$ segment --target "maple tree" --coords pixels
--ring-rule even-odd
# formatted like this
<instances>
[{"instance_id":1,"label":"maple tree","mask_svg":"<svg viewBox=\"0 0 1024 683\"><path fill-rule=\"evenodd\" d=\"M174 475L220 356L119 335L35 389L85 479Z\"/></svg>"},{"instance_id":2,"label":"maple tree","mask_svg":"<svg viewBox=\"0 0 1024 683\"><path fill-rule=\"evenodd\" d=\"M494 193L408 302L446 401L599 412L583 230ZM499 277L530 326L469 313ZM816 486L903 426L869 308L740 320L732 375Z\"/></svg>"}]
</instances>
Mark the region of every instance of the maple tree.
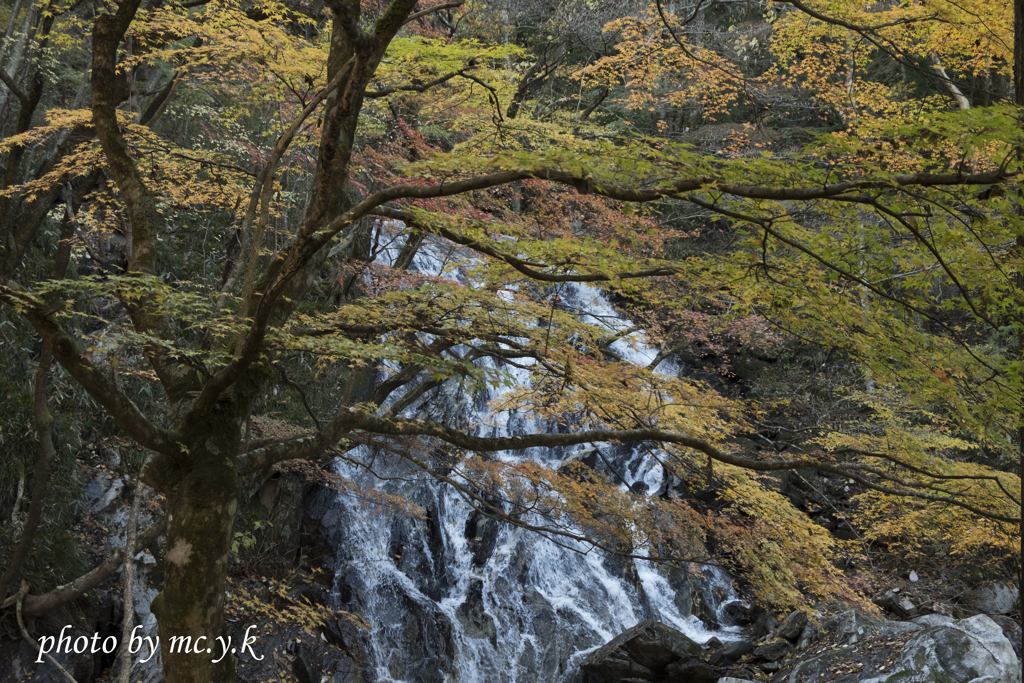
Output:
<instances>
[{"instance_id":1,"label":"maple tree","mask_svg":"<svg viewBox=\"0 0 1024 683\"><path fill-rule=\"evenodd\" d=\"M153 606L162 634L224 635L224 592L241 476L290 460L322 458L364 444L382 445L457 489L479 511L565 543L577 542L644 559L710 561L702 542L715 537L765 600L799 605L807 595L856 598L829 560L837 542L760 482L756 473L808 467L864 486L863 517L880 539L925 518L924 534L953 537L961 554L987 548L1019 559L1022 311L1018 109L998 102L1009 68L1024 68L1021 31L1011 32L1008 12L981 26L971 5L864 7L842 2L791 2L751 21L758 40L689 32L704 3L676 16L658 5L608 25L619 47L588 65L572 63L567 42L538 69L511 67L529 53L512 42L461 39L459 3L330 1L327 19L274 2L142 3L125 0L83 20L77 5L49 5L39 16L42 37L56 25L80 39L60 46L68 55L89 48L91 107L50 107L43 123L36 114L46 79L26 93L6 72L4 82L20 105L15 129L7 138L0 298L44 341L34 378L34 422L41 450L34 484L44 490L54 451L47 399L51 357L148 455L142 479L166 498L166 521L141 535L167 534L166 580ZM681 346L768 338L773 329L843 351L867 370L868 382L848 395L872 417L818 428L815 438L771 454L744 451L733 437L757 431L753 406L696 378L664 375L624 361L609 347L633 331L610 330L559 301L560 283L600 283L631 299L668 356ZM842 124L808 151L759 149L750 141L707 155L680 141L670 122L601 124L598 104L641 115L691 108L690 120L722 118L753 101L794 108L796 90L812 91L817 112ZM700 510L684 500L641 497L576 464L556 471L531 462L493 461L486 453L601 442L658 443L667 469L694 480L712 463L731 516ZM469 392L508 380L505 362L529 368L530 380L507 391L493 409L522 412L553 428L519 436L483 436L451 419L401 416L416 400L453 381ZM247 427L273 387L294 388L298 357L329 377L338 387L318 391L304 433L253 438ZM730 221L728 248L672 260L665 255L694 236L657 218L679 202ZM163 651L171 682L234 680L233 663ZM523 108L542 79L583 82L594 91L588 106ZM116 552L92 573L45 595L18 595L27 614L38 614L100 583L120 562ZM923 96L877 77L880 54L928 74L939 87ZM409 272L418 251L443 247L464 279ZM124 246L124 273L105 267L98 277L66 278L72 256L100 267L111 244ZM59 197L59 235L49 257L34 248ZM23 174L25 150L55 142L51 160ZM754 51L770 51L773 67L753 76L739 66ZM453 466L422 446L425 439L466 455ZM27 533L1 584L13 579L33 537ZM193 132L160 133L167 116L179 116ZM210 232L223 251L196 266ZM146 73L156 94L144 111L139 82ZM975 87L967 97L948 74L970 74ZM964 452L983 452L989 465L965 462ZM33 496L30 528L40 517L41 493Z\"/></svg>"}]
</instances>

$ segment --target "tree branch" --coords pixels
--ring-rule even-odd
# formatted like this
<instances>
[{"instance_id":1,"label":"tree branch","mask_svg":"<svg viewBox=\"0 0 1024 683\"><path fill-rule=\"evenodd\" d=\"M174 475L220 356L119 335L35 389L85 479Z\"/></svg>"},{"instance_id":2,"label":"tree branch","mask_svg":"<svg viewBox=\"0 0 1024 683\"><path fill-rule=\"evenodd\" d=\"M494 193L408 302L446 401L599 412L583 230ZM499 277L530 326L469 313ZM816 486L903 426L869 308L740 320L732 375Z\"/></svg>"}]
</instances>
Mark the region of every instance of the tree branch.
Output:
<instances>
[{"instance_id":1,"label":"tree branch","mask_svg":"<svg viewBox=\"0 0 1024 683\"><path fill-rule=\"evenodd\" d=\"M39 643L34 640L28 632L23 619L23 601L28 591L29 586L27 582L23 581L20 589L17 595L16 616L17 622L22 638L32 646L37 652L41 652L52 665L68 680L72 683L77 683L76 679L47 652L42 652L42 648Z\"/></svg>"},{"instance_id":2,"label":"tree branch","mask_svg":"<svg viewBox=\"0 0 1024 683\"><path fill-rule=\"evenodd\" d=\"M845 466L814 458L760 460L724 451L705 441L677 433L653 428L623 430L601 429L559 434L550 433L502 437L478 437L430 420L418 420L395 417L380 417L342 407L337 417L317 435L282 441L239 456L239 471L257 471L284 460L314 457L331 447L348 433L359 430L385 436L428 436L472 452L486 452L561 447L599 442L651 442L672 444L699 451L720 462L755 471L775 471L811 468L852 479L873 490L894 495L952 504L989 519L1017 524L1021 517L1013 517L989 511L950 496L933 494L911 488L896 488L871 481L852 466Z\"/></svg>"},{"instance_id":3,"label":"tree branch","mask_svg":"<svg viewBox=\"0 0 1024 683\"><path fill-rule=\"evenodd\" d=\"M268 283L258 304L244 345L239 348L235 359L219 371L207 385L193 409L208 410L222 393L237 380L258 355L275 305L290 283L340 231L389 202L405 199L428 199L451 196L528 179L540 179L572 186L583 192L591 192L621 201L644 202L673 197L707 206L691 195L713 187L716 192L753 199L806 201L816 199L839 201L847 200L850 193L874 189L889 189L913 186L954 186L991 185L1011 177L1004 168L988 172L972 174L912 173L881 180L855 180L804 187L773 187L728 183L712 176L667 180L654 187L646 189L595 182L593 178L554 169L504 170L456 181L427 185L402 184L375 192L330 222L327 226L308 234L301 234L283 250L286 255L278 260L267 274ZM647 277L673 274L678 271L671 267L632 272L630 277ZM587 274L589 280L576 276L557 276L569 281L602 281L610 278L597 274Z\"/></svg>"},{"instance_id":4,"label":"tree branch","mask_svg":"<svg viewBox=\"0 0 1024 683\"><path fill-rule=\"evenodd\" d=\"M0 284L0 300L11 305L23 315L41 337L57 361L96 401L102 405L128 435L141 445L157 452L171 454L178 452L176 433L156 426L148 420L126 394L111 381L107 374L99 369L78 349L74 340L50 316L46 304L28 293Z\"/></svg>"},{"instance_id":5,"label":"tree branch","mask_svg":"<svg viewBox=\"0 0 1024 683\"><path fill-rule=\"evenodd\" d=\"M29 595L25 597L24 614L31 618L38 617L77 598L100 584L116 571L123 559L123 548L115 548L105 560L90 571L67 584L58 587L42 595L37 596ZM144 547L152 542L164 532L166 525L166 517L161 517L137 537L137 547ZM0 605L1 610L12 606L16 596L11 596Z\"/></svg>"},{"instance_id":6,"label":"tree branch","mask_svg":"<svg viewBox=\"0 0 1024 683\"><path fill-rule=\"evenodd\" d=\"M956 101L960 110L967 110L971 108L970 100L969 100L947 74L938 55L933 52L929 56L930 62L935 73L939 76L940 80Z\"/></svg>"},{"instance_id":7,"label":"tree branch","mask_svg":"<svg viewBox=\"0 0 1024 683\"><path fill-rule=\"evenodd\" d=\"M614 280L662 276L678 273L680 269L672 266L665 266L635 271L625 271L614 273L551 274L537 269L551 266L523 260L494 248L480 244L475 240L440 226L424 226L412 213L386 207L377 207L370 214L401 221L410 227L440 236L452 242L472 249L477 252L503 261L521 273L538 281L551 282L602 282Z\"/></svg>"},{"instance_id":8,"label":"tree branch","mask_svg":"<svg viewBox=\"0 0 1024 683\"><path fill-rule=\"evenodd\" d=\"M409 15L403 24L404 26L432 13L448 9L459 7L463 5L465 1L459 1L457 2L450 2L438 5Z\"/></svg>"},{"instance_id":9,"label":"tree branch","mask_svg":"<svg viewBox=\"0 0 1024 683\"><path fill-rule=\"evenodd\" d=\"M140 476L136 482L134 493L127 523L125 543L123 551L122 596L123 606L122 643L129 643L133 631L134 619L134 603L133 599L134 565L136 542L136 527L139 510L139 505L143 490L143 484ZM118 683L130 683L131 659L130 647L123 647L121 654L121 670Z\"/></svg>"},{"instance_id":10,"label":"tree branch","mask_svg":"<svg viewBox=\"0 0 1024 683\"><path fill-rule=\"evenodd\" d=\"M93 33L92 72L91 80L93 124L112 175L124 200L130 222L129 249L129 270L151 277L156 277L156 236L162 221L155 196L143 180L131 157L118 123L116 108L122 99L117 90L117 51L122 39L135 16L141 0L126 0L117 6L116 14L101 14L96 19ZM143 346L147 357L172 401L180 399L186 390L192 374L167 357L159 344ZM143 297L135 304L126 306L137 331L167 341L175 341L176 335L156 302L149 297Z\"/></svg>"},{"instance_id":11,"label":"tree branch","mask_svg":"<svg viewBox=\"0 0 1024 683\"><path fill-rule=\"evenodd\" d=\"M15 96L22 104L24 106L28 106L29 99L28 95L21 91L17 86L13 79L8 75L4 69L0 68L0 78L7 86Z\"/></svg>"},{"instance_id":12,"label":"tree branch","mask_svg":"<svg viewBox=\"0 0 1024 683\"><path fill-rule=\"evenodd\" d=\"M368 99L373 99L385 97L399 91L424 92L433 87L439 85L448 81L455 77L464 75L469 69L476 68L473 66L469 66L462 69L444 75L427 82L419 84L414 83L400 86L391 86L386 88L373 90L365 90L364 97Z\"/></svg>"}]
</instances>

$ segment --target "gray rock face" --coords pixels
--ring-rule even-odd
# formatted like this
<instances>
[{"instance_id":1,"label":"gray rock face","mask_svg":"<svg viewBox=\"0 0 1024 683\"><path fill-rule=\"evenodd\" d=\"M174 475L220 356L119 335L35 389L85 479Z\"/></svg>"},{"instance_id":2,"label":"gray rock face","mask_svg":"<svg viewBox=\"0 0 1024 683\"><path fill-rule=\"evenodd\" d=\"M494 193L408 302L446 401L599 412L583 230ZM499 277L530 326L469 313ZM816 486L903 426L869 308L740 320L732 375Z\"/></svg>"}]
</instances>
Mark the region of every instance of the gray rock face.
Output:
<instances>
[{"instance_id":1,"label":"gray rock face","mask_svg":"<svg viewBox=\"0 0 1024 683\"><path fill-rule=\"evenodd\" d=\"M730 623L739 626L746 626L751 623L750 608L742 601L736 600L726 604L723 611Z\"/></svg>"},{"instance_id":2,"label":"gray rock face","mask_svg":"<svg viewBox=\"0 0 1024 683\"><path fill-rule=\"evenodd\" d=\"M84 506L89 512L97 514L103 511L120 497L124 484L121 478L102 471L96 478L92 480L86 488Z\"/></svg>"},{"instance_id":3,"label":"gray rock face","mask_svg":"<svg viewBox=\"0 0 1024 683\"><path fill-rule=\"evenodd\" d=\"M268 634L259 640L259 651L264 658L260 661L248 656L238 658L238 670L240 683L252 683L274 680L293 680L299 683L366 683L368 679L364 667L364 653L358 628L348 622L336 625L344 634L344 645L337 645L326 642L319 635L309 634L295 626L284 626L276 624L268 628L266 622L261 622L257 631ZM244 629L236 628L229 632L234 640L244 638Z\"/></svg>"},{"instance_id":4,"label":"gray rock face","mask_svg":"<svg viewBox=\"0 0 1024 683\"><path fill-rule=\"evenodd\" d=\"M971 600L978 612L986 614L1007 614L1014 610L1015 605L1019 598L1019 592L1015 585L1008 582L992 582L975 589L971 595Z\"/></svg>"},{"instance_id":5,"label":"gray rock face","mask_svg":"<svg viewBox=\"0 0 1024 683\"><path fill-rule=\"evenodd\" d=\"M777 638L754 649L754 656L759 659L769 662L773 662L778 660L785 656L791 649L791 644L784 639Z\"/></svg>"},{"instance_id":6,"label":"gray rock face","mask_svg":"<svg viewBox=\"0 0 1024 683\"><path fill-rule=\"evenodd\" d=\"M1021 683L1020 663L998 624L983 614L957 621L937 615L929 615L904 626L911 629L890 628L895 622L880 623L872 636L865 632L858 642L832 650L798 664L777 681L788 683L822 683L833 680L835 671L844 670L853 674L843 678L844 683L972 683Z\"/></svg>"},{"instance_id":7,"label":"gray rock face","mask_svg":"<svg viewBox=\"0 0 1024 683\"><path fill-rule=\"evenodd\" d=\"M589 655L581 664L580 669L590 676L590 680L600 683L615 683L626 678L637 678L643 680L658 680L664 677L668 666L685 659L700 660L702 652L701 646L682 633L659 622L649 620L640 623L619 635Z\"/></svg>"},{"instance_id":8,"label":"gray rock face","mask_svg":"<svg viewBox=\"0 0 1024 683\"><path fill-rule=\"evenodd\" d=\"M820 631L814 623L809 621L804 627L795 645L798 650L804 650L820 639L821 635Z\"/></svg>"},{"instance_id":9,"label":"gray rock face","mask_svg":"<svg viewBox=\"0 0 1024 683\"><path fill-rule=\"evenodd\" d=\"M993 615L989 617L1000 626L1004 634L1010 642L1019 660L1022 655L1021 649L1022 643L1022 627L1010 618L1004 615Z\"/></svg>"},{"instance_id":10,"label":"gray rock face","mask_svg":"<svg viewBox=\"0 0 1024 683\"><path fill-rule=\"evenodd\" d=\"M714 666L727 666L738 661L744 656L754 651L754 645L748 641L741 640L732 642L726 645L712 654L707 662Z\"/></svg>"},{"instance_id":11,"label":"gray rock face","mask_svg":"<svg viewBox=\"0 0 1024 683\"><path fill-rule=\"evenodd\" d=\"M842 645L854 645L862 641L877 637L895 637L911 631L919 630L920 627L906 622L890 621L874 618L858 610L849 610L824 621L821 627L828 632L834 632L836 642Z\"/></svg>"},{"instance_id":12,"label":"gray rock face","mask_svg":"<svg viewBox=\"0 0 1024 683\"><path fill-rule=\"evenodd\" d=\"M806 613L799 611L794 611L788 615L780 626L776 629L776 635L790 641L796 641L800 636L808 620Z\"/></svg>"},{"instance_id":13,"label":"gray rock face","mask_svg":"<svg viewBox=\"0 0 1024 683\"><path fill-rule=\"evenodd\" d=\"M774 615L758 605L750 609L750 619L752 626L752 632L755 638L760 638L771 632L776 626L778 622Z\"/></svg>"},{"instance_id":14,"label":"gray rock face","mask_svg":"<svg viewBox=\"0 0 1024 683\"><path fill-rule=\"evenodd\" d=\"M908 598L892 591L887 591L884 595L874 601L875 604L902 619L909 619L918 615L918 609Z\"/></svg>"},{"instance_id":15,"label":"gray rock face","mask_svg":"<svg viewBox=\"0 0 1024 683\"><path fill-rule=\"evenodd\" d=\"M724 673L721 669L702 662L681 660L668 667L666 671L667 675L666 681L692 683L717 683Z\"/></svg>"},{"instance_id":16,"label":"gray rock face","mask_svg":"<svg viewBox=\"0 0 1024 683\"><path fill-rule=\"evenodd\" d=\"M135 634L142 646L140 654L133 655L130 680L134 683L161 683L164 678L159 656L150 656L151 652L144 639L158 636L156 617L150 610L150 605L158 591L154 588L162 579L162 569L154 555L141 548L135 548L135 580L133 584L133 624L139 628ZM123 546L129 512L122 498L124 483L121 478L108 472L100 472L86 487L83 506L110 528L110 535L106 543L107 550ZM66 680L49 662L35 663L39 653L19 640L17 650L11 650L10 661L5 663L6 654L0 653L0 683L12 680L22 683L47 683ZM120 650L104 653L93 653L91 644L89 650L78 654L62 651L54 658L80 682L92 681L105 669L109 667L115 680L121 669ZM95 622L88 624L80 623L73 628L72 643L82 636L89 638L95 633L100 634L100 640L112 635L119 642L122 637L123 606L119 586L117 591L106 598L100 606ZM146 529L153 521L153 515L143 509L138 516L138 530ZM149 489L144 489L143 498L153 495ZM119 578L121 571L119 567L114 576ZM5 677L9 668L13 678ZM45 632L41 635L56 635L56 629L53 634Z\"/></svg>"}]
</instances>

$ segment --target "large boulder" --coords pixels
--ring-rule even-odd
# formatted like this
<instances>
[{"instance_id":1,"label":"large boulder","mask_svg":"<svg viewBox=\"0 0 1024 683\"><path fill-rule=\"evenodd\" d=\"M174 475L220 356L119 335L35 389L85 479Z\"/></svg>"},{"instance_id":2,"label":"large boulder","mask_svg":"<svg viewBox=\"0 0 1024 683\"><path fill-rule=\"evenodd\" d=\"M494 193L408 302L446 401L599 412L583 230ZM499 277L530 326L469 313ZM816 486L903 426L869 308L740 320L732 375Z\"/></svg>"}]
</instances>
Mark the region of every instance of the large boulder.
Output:
<instances>
[{"instance_id":1,"label":"large boulder","mask_svg":"<svg viewBox=\"0 0 1024 683\"><path fill-rule=\"evenodd\" d=\"M788 615L780 626L776 630L776 636L780 637L793 642L797 641L802 633L804 628L808 622L807 615L801 611L794 611Z\"/></svg>"},{"instance_id":2,"label":"large boulder","mask_svg":"<svg viewBox=\"0 0 1024 683\"><path fill-rule=\"evenodd\" d=\"M728 623L738 626L748 626L751 622L751 607L746 603L739 600L734 600L727 603L724 607L722 611L726 618Z\"/></svg>"},{"instance_id":3,"label":"large boulder","mask_svg":"<svg viewBox=\"0 0 1024 683\"><path fill-rule=\"evenodd\" d=\"M890 621L873 617L857 609L852 609L826 619L822 624L822 631L834 634L834 641L841 645L854 645L862 641L880 637L887 638L892 638L900 636L908 632L919 630L919 626L907 622L895 621Z\"/></svg>"},{"instance_id":4,"label":"large boulder","mask_svg":"<svg viewBox=\"0 0 1024 683\"><path fill-rule=\"evenodd\" d=\"M1022 656L1021 646L1024 634L1020 625L1011 618L1005 615L991 615L990 618L1001 627L1003 633L1010 642L1019 660Z\"/></svg>"},{"instance_id":5,"label":"large boulder","mask_svg":"<svg viewBox=\"0 0 1024 683\"><path fill-rule=\"evenodd\" d=\"M855 642L838 643L837 647L800 662L775 679L779 683L823 683L834 680L837 671L844 671L843 683L1021 683L1020 664L1010 643L998 625L984 614L957 621L941 615L925 615L904 626L911 628L888 628L898 622L876 622L876 628L863 630Z\"/></svg>"},{"instance_id":6,"label":"large boulder","mask_svg":"<svg viewBox=\"0 0 1024 683\"><path fill-rule=\"evenodd\" d=\"M757 647L753 652L753 656L758 659L769 662L774 662L783 658L792 648L791 644L786 640L782 638L775 638Z\"/></svg>"},{"instance_id":7,"label":"large boulder","mask_svg":"<svg viewBox=\"0 0 1024 683\"><path fill-rule=\"evenodd\" d=\"M717 683L724 674L723 670L705 663L689 659L684 659L670 665L666 670L666 676L663 683Z\"/></svg>"},{"instance_id":8,"label":"large boulder","mask_svg":"<svg viewBox=\"0 0 1024 683\"><path fill-rule=\"evenodd\" d=\"M623 679L637 679L645 681L658 681L665 677L669 665L685 660L700 661L702 653L701 646L677 630L656 621L649 620L640 623L619 635L587 656L581 664L580 668L592 683L617 683Z\"/></svg>"},{"instance_id":9,"label":"large boulder","mask_svg":"<svg viewBox=\"0 0 1024 683\"><path fill-rule=\"evenodd\" d=\"M970 601L978 612L986 614L1008 614L1014 610L1019 597L1019 591L1011 582L990 582L979 587L970 594Z\"/></svg>"},{"instance_id":10,"label":"large boulder","mask_svg":"<svg viewBox=\"0 0 1024 683\"><path fill-rule=\"evenodd\" d=\"M715 651L710 657L708 661L711 665L718 666L727 666L735 663L755 650L755 646L747 640L739 640L730 643Z\"/></svg>"}]
</instances>

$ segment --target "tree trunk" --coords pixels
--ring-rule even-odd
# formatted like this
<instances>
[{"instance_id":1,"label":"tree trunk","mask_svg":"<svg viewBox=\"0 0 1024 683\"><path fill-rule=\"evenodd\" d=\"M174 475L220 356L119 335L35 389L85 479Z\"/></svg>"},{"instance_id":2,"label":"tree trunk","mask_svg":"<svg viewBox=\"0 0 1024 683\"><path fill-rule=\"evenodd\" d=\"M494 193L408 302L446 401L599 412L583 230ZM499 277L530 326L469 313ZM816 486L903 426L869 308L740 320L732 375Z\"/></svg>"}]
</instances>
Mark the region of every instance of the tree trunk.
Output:
<instances>
[{"instance_id":1,"label":"tree trunk","mask_svg":"<svg viewBox=\"0 0 1024 683\"><path fill-rule=\"evenodd\" d=\"M1024 0L1014 0L1014 66L1013 70L1014 92L1014 102L1017 108L1018 126L1024 126L1024 87ZM1024 404L1018 412L1018 474L1022 479L1021 497L1024 497ZM1018 270L1016 276L1016 284L1018 297L1024 290L1024 235L1018 234L1016 242L1018 261ZM1018 319L1018 359L1024 358L1024 321ZM1024 585L1024 562L1018 556L1018 585ZM1018 529L1020 536L1024 539L1024 514L1022 514ZM1024 607L1019 607L1018 616L1024 613ZM1022 154L1018 149L1018 160Z\"/></svg>"},{"instance_id":2,"label":"tree trunk","mask_svg":"<svg viewBox=\"0 0 1024 683\"><path fill-rule=\"evenodd\" d=\"M202 423L180 426L187 440L177 459L182 472L178 483L167 492L168 531L163 591L153 600L151 609L158 619L161 651L166 679L175 683L232 683L238 680L232 656L222 656L226 639L224 608L226 577L235 514L237 510L239 482L235 458L240 448L241 422L225 408L205 416ZM232 643L240 652L241 643Z\"/></svg>"}]
</instances>

